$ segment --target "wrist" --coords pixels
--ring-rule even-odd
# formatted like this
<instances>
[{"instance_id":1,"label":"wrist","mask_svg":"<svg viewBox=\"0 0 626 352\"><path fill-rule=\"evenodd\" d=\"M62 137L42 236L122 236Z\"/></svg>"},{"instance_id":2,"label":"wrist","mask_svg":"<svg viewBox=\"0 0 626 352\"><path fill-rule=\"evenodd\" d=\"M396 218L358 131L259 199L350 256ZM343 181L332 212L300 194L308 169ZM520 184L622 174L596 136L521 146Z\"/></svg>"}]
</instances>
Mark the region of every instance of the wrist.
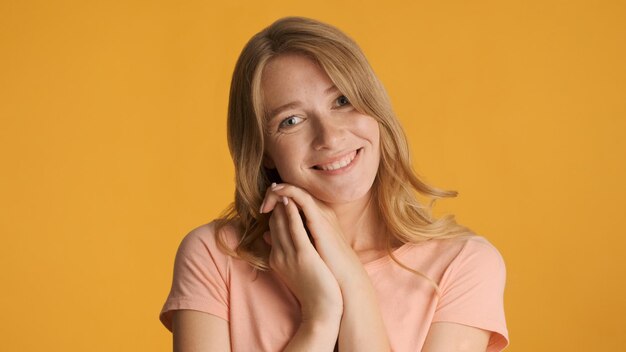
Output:
<instances>
[{"instance_id":1,"label":"wrist","mask_svg":"<svg viewBox=\"0 0 626 352\"><path fill-rule=\"evenodd\" d=\"M327 326L340 323L343 312L343 304L339 305L327 305L315 307L310 307L303 306L301 311L302 315L302 324L306 324L311 327Z\"/></svg>"},{"instance_id":2,"label":"wrist","mask_svg":"<svg viewBox=\"0 0 626 352\"><path fill-rule=\"evenodd\" d=\"M317 316L309 318L303 318L300 325L300 329L302 329L313 335L321 337L326 336L332 336L336 337L341 323L341 315L337 316Z\"/></svg>"},{"instance_id":3,"label":"wrist","mask_svg":"<svg viewBox=\"0 0 626 352\"><path fill-rule=\"evenodd\" d=\"M359 290L365 288L372 288L371 280L367 273L363 267L357 267L343 278L337 280L343 295L348 291Z\"/></svg>"}]
</instances>

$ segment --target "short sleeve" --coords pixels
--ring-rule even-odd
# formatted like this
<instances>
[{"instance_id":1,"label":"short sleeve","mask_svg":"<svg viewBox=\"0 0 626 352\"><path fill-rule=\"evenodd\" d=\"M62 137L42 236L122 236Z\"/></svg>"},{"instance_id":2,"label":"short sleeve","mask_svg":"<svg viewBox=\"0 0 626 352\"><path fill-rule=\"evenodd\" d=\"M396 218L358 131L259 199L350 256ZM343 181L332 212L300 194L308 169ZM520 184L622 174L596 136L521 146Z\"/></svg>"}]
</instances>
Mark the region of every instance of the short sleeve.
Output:
<instances>
[{"instance_id":1,"label":"short sleeve","mask_svg":"<svg viewBox=\"0 0 626 352\"><path fill-rule=\"evenodd\" d=\"M503 300L506 277L506 270L504 261L500 253L494 246L481 236L476 236L466 241L465 245L450 265L442 278L440 285L442 294L437 306L432 322L452 322L487 330L492 332L486 352L495 352L500 351L508 345L509 341L505 318Z\"/></svg>"},{"instance_id":2,"label":"short sleeve","mask_svg":"<svg viewBox=\"0 0 626 352\"><path fill-rule=\"evenodd\" d=\"M184 237L180 244L175 257L173 278L171 289L159 316L160 320L168 330L172 331L172 313L176 310L186 309L204 312L217 316L228 321L229 311L228 277L229 257L218 248L213 224L207 224L194 229Z\"/></svg>"}]
</instances>

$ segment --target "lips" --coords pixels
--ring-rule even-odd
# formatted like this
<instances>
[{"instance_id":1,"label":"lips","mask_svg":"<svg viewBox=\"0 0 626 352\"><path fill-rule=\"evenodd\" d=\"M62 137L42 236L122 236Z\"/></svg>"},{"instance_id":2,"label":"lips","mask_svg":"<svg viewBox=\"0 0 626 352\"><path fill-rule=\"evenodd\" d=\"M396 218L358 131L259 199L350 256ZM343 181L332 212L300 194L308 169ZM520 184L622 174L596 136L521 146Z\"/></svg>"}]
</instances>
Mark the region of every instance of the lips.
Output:
<instances>
[{"instance_id":1,"label":"lips","mask_svg":"<svg viewBox=\"0 0 626 352\"><path fill-rule=\"evenodd\" d=\"M333 171L341 169L351 164L351 163L355 158L360 149L359 150L355 150L351 152L333 160L322 164L318 164L313 166L314 169L326 171Z\"/></svg>"}]
</instances>

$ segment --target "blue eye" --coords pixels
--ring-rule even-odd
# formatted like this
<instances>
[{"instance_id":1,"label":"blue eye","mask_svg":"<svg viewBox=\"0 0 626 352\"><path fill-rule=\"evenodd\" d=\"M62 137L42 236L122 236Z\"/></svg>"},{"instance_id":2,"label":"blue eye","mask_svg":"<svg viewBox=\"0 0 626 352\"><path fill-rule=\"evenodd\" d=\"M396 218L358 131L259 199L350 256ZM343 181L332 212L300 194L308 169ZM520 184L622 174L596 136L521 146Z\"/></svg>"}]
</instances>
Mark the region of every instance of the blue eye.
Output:
<instances>
[{"instance_id":1,"label":"blue eye","mask_svg":"<svg viewBox=\"0 0 626 352\"><path fill-rule=\"evenodd\" d=\"M292 126L296 125L302 121L303 120L301 117L295 116L290 116L282 121L279 126L281 128L288 128Z\"/></svg>"},{"instance_id":2,"label":"blue eye","mask_svg":"<svg viewBox=\"0 0 626 352\"><path fill-rule=\"evenodd\" d=\"M341 95L335 100L338 102L340 102L340 106L351 104L350 103L348 99L345 95Z\"/></svg>"}]
</instances>

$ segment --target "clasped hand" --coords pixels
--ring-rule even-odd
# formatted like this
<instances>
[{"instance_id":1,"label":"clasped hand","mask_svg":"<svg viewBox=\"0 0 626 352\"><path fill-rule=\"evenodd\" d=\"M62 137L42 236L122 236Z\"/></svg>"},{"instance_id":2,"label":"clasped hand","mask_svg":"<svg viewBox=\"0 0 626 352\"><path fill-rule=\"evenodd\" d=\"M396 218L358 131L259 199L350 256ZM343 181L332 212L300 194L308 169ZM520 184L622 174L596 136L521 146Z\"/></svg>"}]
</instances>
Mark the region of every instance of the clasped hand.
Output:
<instances>
[{"instance_id":1,"label":"clasped hand","mask_svg":"<svg viewBox=\"0 0 626 352\"><path fill-rule=\"evenodd\" d=\"M298 299L302 307L303 319L314 318L327 318L341 315L343 307L342 288L364 270L356 254L346 242L333 210L301 188L285 183L278 185L273 184L267 191L261 209L262 213L272 212L269 222L270 231L263 236L272 247L269 259L270 267L288 287ZM314 246L308 238L299 210L303 212Z\"/></svg>"}]
</instances>

